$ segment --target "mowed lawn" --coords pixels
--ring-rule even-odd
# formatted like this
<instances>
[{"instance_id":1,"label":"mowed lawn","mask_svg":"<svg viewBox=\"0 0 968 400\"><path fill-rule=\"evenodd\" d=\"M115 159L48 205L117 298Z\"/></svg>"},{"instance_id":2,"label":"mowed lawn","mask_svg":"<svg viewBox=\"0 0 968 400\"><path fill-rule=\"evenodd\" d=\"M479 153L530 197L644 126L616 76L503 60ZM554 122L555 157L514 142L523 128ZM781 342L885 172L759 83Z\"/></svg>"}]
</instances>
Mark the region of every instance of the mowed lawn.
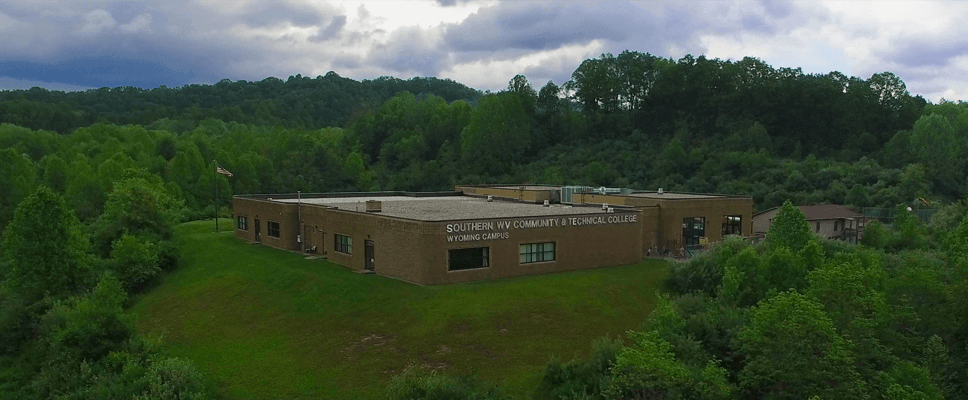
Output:
<instances>
[{"instance_id":1,"label":"mowed lawn","mask_svg":"<svg viewBox=\"0 0 968 400\"><path fill-rule=\"evenodd\" d=\"M303 255L242 242L229 231L215 234L213 220L178 225L175 238L182 252L180 268L166 276L161 284L137 299L130 312L136 315L139 329L151 337L160 336L172 355L188 358L219 387L222 397L233 399L340 399L381 397L391 377L409 367L428 368L455 375L471 374L501 385L517 398L527 398L538 383L546 363L555 356L565 361L588 356L592 341L603 336L615 337L640 327L653 308L657 289L668 271L665 261L648 261L641 264L447 286L419 286L376 275L360 275L347 268L321 260L306 260Z\"/></svg>"}]
</instances>

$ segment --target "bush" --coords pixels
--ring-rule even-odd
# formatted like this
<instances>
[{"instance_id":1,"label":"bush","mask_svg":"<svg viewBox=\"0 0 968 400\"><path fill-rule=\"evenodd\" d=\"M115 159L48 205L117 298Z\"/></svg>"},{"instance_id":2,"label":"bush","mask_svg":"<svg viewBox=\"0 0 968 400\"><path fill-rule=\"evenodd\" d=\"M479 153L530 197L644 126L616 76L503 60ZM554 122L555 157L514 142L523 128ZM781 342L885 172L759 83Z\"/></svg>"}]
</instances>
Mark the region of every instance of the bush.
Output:
<instances>
[{"instance_id":1,"label":"bush","mask_svg":"<svg viewBox=\"0 0 968 400\"><path fill-rule=\"evenodd\" d=\"M154 362L149 368L147 373L148 389L140 395L135 397L136 400L198 400L214 398L206 386L203 378L190 362L177 358L168 358Z\"/></svg>"},{"instance_id":2,"label":"bush","mask_svg":"<svg viewBox=\"0 0 968 400\"><path fill-rule=\"evenodd\" d=\"M159 266L159 252L157 246L146 240L141 240L134 236L125 234L113 243L111 255L112 259L113 269L119 277L125 288L130 293L135 293L142 290L160 274L161 270Z\"/></svg>"},{"instance_id":3,"label":"bush","mask_svg":"<svg viewBox=\"0 0 968 400\"><path fill-rule=\"evenodd\" d=\"M158 265L161 270L168 272L172 271L177 268L180 258L180 254L178 249L172 241L162 241L157 244L158 254Z\"/></svg>"},{"instance_id":4,"label":"bush","mask_svg":"<svg viewBox=\"0 0 968 400\"><path fill-rule=\"evenodd\" d=\"M534 398L537 400L598 398L606 385L609 371L616 361L616 354L621 350L622 346L620 339L611 339L606 337L594 341L592 347L592 354L588 362L572 361L564 363L555 358L546 365L544 374L540 383L534 394Z\"/></svg>"},{"instance_id":5,"label":"bush","mask_svg":"<svg viewBox=\"0 0 968 400\"><path fill-rule=\"evenodd\" d=\"M387 393L387 399L392 400L494 400L507 399L508 397L501 394L497 386L486 383L472 376L452 377L438 374L434 371L427 372L414 369L409 369L402 374L394 377L391 381Z\"/></svg>"},{"instance_id":6,"label":"bush","mask_svg":"<svg viewBox=\"0 0 968 400\"><path fill-rule=\"evenodd\" d=\"M730 238L712 247L710 251L704 253L684 263L672 265L667 283L669 289L676 293L683 294L693 292L702 292L713 296L717 295L723 280L726 263L735 255L747 248L751 248L751 244L740 238Z\"/></svg>"},{"instance_id":7,"label":"bush","mask_svg":"<svg viewBox=\"0 0 968 400\"><path fill-rule=\"evenodd\" d=\"M882 223L875 220L867 223L864 228L863 236L861 243L866 246L877 249L883 249L886 245L889 239L889 233Z\"/></svg>"}]
</instances>

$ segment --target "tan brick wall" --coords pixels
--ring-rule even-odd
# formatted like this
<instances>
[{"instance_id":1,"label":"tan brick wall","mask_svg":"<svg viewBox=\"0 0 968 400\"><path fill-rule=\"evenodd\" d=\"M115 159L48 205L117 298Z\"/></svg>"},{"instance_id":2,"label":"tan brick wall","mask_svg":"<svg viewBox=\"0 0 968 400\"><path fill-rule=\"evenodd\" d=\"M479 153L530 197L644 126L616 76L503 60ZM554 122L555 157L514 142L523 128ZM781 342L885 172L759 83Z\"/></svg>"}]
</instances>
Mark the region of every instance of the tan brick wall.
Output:
<instances>
[{"instance_id":1,"label":"tan brick wall","mask_svg":"<svg viewBox=\"0 0 968 400\"><path fill-rule=\"evenodd\" d=\"M647 241L652 237L656 237L658 248L682 245L682 219L689 217L705 217L705 235L711 242L722 241L722 224L725 216L738 215L742 217L742 230L744 236L752 236L754 222L752 218L753 208L753 199L745 197L728 197L701 199L661 199L616 195L589 194L575 195L573 201L584 204L608 204L630 206L640 208L644 210L653 207L658 207L657 217L658 221L656 230L643 232L643 239ZM651 229L648 225L642 229Z\"/></svg>"},{"instance_id":2,"label":"tan brick wall","mask_svg":"<svg viewBox=\"0 0 968 400\"><path fill-rule=\"evenodd\" d=\"M513 229L508 231L509 239L456 243L448 243L444 228L448 222L438 223L440 234L426 236L429 242L423 284L443 284L467 282L547 273L636 263L642 260L642 234L640 213L635 212L637 223L587 226L566 226L526 229ZM472 270L448 271L448 249L490 247L489 268ZM556 242L556 261L520 264L519 255L520 244ZM529 218L517 218L512 220L526 220Z\"/></svg>"},{"instance_id":3,"label":"tan brick wall","mask_svg":"<svg viewBox=\"0 0 968 400\"><path fill-rule=\"evenodd\" d=\"M303 204L301 210L307 248L317 245L317 255L326 257L331 261L357 270L365 268L365 240L372 240L374 244L375 271L379 274L419 284L447 284L636 263L642 259L643 252L642 221L655 221L655 212L633 210L602 215L612 216L634 215L636 222L585 226L566 226L506 230L509 238L471 242L447 242L446 224L465 221L433 222L416 221L370 213L339 210L322 206ZM249 219L248 231L236 230L236 237L254 242L254 217L259 216L263 244L287 250L302 251L302 245L294 240L299 228L295 204L244 198L234 198L235 215L246 215ZM490 267L485 269L458 271L448 271L448 250L452 248L490 247ZM519 265L519 244L556 242L556 261ZM351 255L335 252L334 233L349 236L353 239ZM268 240L265 226L270 217L280 222L280 238ZM493 221L521 221L535 218L493 219ZM553 218L566 218L578 216L556 216Z\"/></svg>"},{"instance_id":4,"label":"tan brick wall","mask_svg":"<svg viewBox=\"0 0 968 400\"><path fill-rule=\"evenodd\" d=\"M297 250L299 246L296 239L297 230L292 228L296 223L296 214L297 208L295 204L283 203L255 199L233 198L233 217L236 221L238 216L245 216L247 220L247 230L238 229L237 223L233 223L236 236L250 242L257 242L255 235L257 228L260 234L259 241L266 245L288 250ZM278 222L280 226L280 235L277 239L268 235L268 221Z\"/></svg>"}]
</instances>

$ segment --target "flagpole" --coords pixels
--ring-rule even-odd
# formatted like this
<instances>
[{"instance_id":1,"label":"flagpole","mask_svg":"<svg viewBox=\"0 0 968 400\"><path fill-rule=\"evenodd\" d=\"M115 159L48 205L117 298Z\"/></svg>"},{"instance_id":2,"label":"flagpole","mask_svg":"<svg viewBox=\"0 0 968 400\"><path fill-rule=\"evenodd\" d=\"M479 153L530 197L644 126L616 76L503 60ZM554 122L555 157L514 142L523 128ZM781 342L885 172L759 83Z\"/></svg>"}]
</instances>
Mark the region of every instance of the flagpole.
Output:
<instances>
[{"instance_id":1,"label":"flagpole","mask_svg":"<svg viewBox=\"0 0 968 400\"><path fill-rule=\"evenodd\" d=\"M218 197L217 170L218 168L217 161L213 159L213 163L215 167L213 170L213 174L215 186L215 196L214 200L215 212L215 218L216 232L219 233L218 218L218 206L217 201Z\"/></svg>"}]
</instances>

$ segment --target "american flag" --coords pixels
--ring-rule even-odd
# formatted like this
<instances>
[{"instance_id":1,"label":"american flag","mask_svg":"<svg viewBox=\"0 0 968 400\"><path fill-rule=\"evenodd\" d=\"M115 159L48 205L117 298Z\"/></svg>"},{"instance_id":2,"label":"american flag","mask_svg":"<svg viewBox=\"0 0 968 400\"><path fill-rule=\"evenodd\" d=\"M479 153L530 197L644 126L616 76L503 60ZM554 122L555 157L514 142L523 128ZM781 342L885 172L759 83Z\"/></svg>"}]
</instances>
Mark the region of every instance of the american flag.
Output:
<instances>
[{"instance_id":1,"label":"american flag","mask_svg":"<svg viewBox=\"0 0 968 400\"><path fill-rule=\"evenodd\" d=\"M233 175L233 174L219 165L217 165L216 170L217 173L230 177L234 176Z\"/></svg>"}]
</instances>

